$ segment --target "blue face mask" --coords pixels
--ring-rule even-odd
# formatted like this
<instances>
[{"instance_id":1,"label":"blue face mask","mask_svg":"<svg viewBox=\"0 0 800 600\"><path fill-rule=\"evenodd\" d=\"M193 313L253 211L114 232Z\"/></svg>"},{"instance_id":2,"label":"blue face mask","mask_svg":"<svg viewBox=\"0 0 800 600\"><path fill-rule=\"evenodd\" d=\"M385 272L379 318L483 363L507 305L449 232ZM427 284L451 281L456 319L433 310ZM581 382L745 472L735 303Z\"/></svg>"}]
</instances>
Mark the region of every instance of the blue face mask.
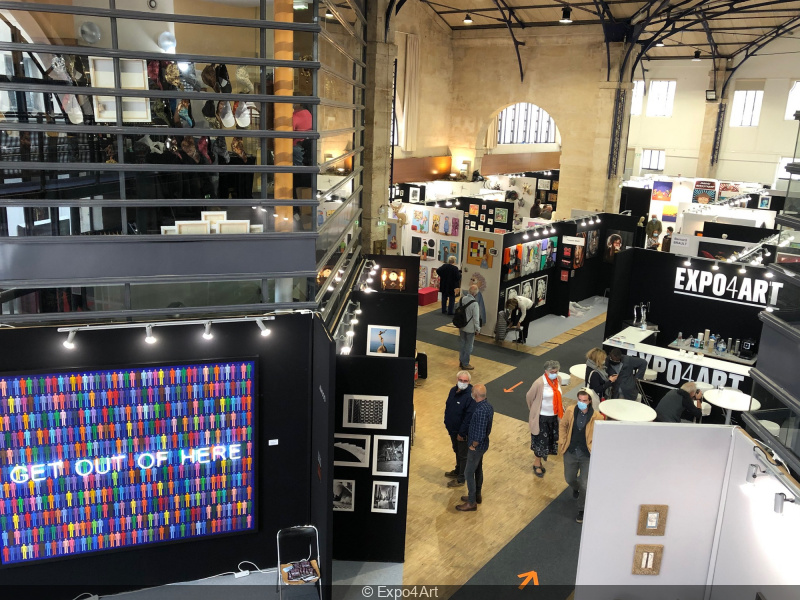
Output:
<instances>
[{"instance_id":1,"label":"blue face mask","mask_svg":"<svg viewBox=\"0 0 800 600\"><path fill-rule=\"evenodd\" d=\"M554 380L558 377L557 373L548 373L547 375L550 380Z\"/></svg>"},{"instance_id":2,"label":"blue face mask","mask_svg":"<svg viewBox=\"0 0 800 600\"><path fill-rule=\"evenodd\" d=\"M582 411L586 410L588 407L588 403L583 403L585 402L578 401L577 404L578 409Z\"/></svg>"}]
</instances>

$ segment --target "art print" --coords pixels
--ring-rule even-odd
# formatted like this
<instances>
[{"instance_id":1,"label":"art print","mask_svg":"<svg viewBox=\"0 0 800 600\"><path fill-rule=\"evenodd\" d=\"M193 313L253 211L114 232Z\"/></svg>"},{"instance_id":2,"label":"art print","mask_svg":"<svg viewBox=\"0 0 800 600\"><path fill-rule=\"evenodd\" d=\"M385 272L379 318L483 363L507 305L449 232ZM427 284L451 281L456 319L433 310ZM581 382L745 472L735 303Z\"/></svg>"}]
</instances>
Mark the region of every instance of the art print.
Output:
<instances>
[{"instance_id":1,"label":"art print","mask_svg":"<svg viewBox=\"0 0 800 600\"><path fill-rule=\"evenodd\" d=\"M522 288L521 295L529 299L529 300L533 300L533 287L534 281L530 280L521 284Z\"/></svg>"},{"instance_id":2,"label":"art print","mask_svg":"<svg viewBox=\"0 0 800 600\"><path fill-rule=\"evenodd\" d=\"M551 189L554 191L558 191L559 187L559 182L560 181L556 180L552 182L552 184Z\"/></svg>"},{"instance_id":3,"label":"art print","mask_svg":"<svg viewBox=\"0 0 800 600\"><path fill-rule=\"evenodd\" d=\"M712 180L696 180L692 201L693 203L708 204L714 202L716 195L716 182Z\"/></svg>"},{"instance_id":4,"label":"art print","mask_svg":"<svg viewBox=\"0 0 800 600\"><path fill-rule=\"evenodd\" d=\"M342 426L352 428L377 429L386 429L388 414L388 396L354 395L344 394L343 399L343 413Z\"/></svg>"},{"instance_id":5,"label":"art print","mask_svg":"<svg viewBox=\"0 0 800 600\"><path fill-rule=\"evenodd\" d=\"M399 356L399 338L400 332L399 327L376 325L368 325L367 332L367 349L366 354L370 356L395 357Z\"/></svg>"},{"instance_id":6,"label":"art print","mask_svg":"<svg viewBox=\"0 0 800 600\"><path fill-rule=\"evenodd\" d=\"M586 242L584 240L584 246L577 245L574 247L573 258L573 268L576 269L583 267L584 263L585 253L585 246ZM587 234L586 232L581 232L576 235L576 237L581 237L586 240Z\"/></svg>"},{"instance_id":7,"label":"art print","mask_svg":"<svg viewBox=\"0 0 800 600\"><path fill-rule=\"evenodd\" d=\"M387 230L387 248L390 250L398 250L397 231L397 223L389 223Z\"/></svg>"},{"instance_id":8,"label":"art print","mask_svg":"<svg viewBox=\"0 0 800 600\"><path fill-rule=\"evenodd\" d=\"M535 294L534 301L534 307L540 307L546 305L547 295L547 276L543 276L536 279L534 285Z\"/></svg>"},{"instance_id":9,"label":"art print","mask_svg":"<svg viewBox=\"0 0 800 600\"><path fill-rule=\"evenodd\" d=\"M521 273L522 251L522 245L520 244L503 249L502 275L503 281L508 281L519 277Z\"/></svg>"},{"instance_id":10,"label":"art print","mask_svg":"<svg viewBox=\"0 0 800 600\"><path fill-rule=\"evenodd\" d=\"M677 221L678 207L672 204L663 206L661 222L670 222L674 223Z\"/></svg>"},{"instance_id":11,"label":"art print","mask_svg":"<svg viewBox=\"0 0 800 600\"><path fill-rule=\"evenodd\" d=\"M382 513L396 514L398 510L399 482L379 481L374 481L373 484L371 506L371 512Z\"/></svg>"},{"instance_id":12,"label":"art print","mask_svg":"<svg viewBox=\"0 0 800 600\"><path fill-rule=\"evenodd\" d=\"M453 217L451 220L451 224L450 235L455 236L460 235L460 217Z\"/></svg>"},{"instance_id":13,"label":"art print","mask_svg":"<svg viewBox=\"0 0 800 600\"><path fill-rule=\"evenodd\" d=\"M437 234L441 233L440 230L440 215L434 213L432 216L432 233L436 233Z\"/></svg>"},{"instance_id":14,"label":"art print","mask_svg":"<svg viewBox=\"0 0 800 600\"><path fill-rule=\"evenodd\" d=\"M605 245L603 258L604 262L613 263L617 253L631 246L633 241L633 235L631 232L618 230L609 229L606 233L608 234Z\"/></svg>"},{"instance_id":15,"label":"art print","mask_svg":"<svg viewBox=\"0 0 800 600\"><path fill-rule=\"evenodd\" d=\"M513 298L521 294L521 289L520 284L516 284L507 288L506 293L506 300Z\"/></svg>"},{"instance_id":16,"label":"art print","mask_svg":"<svg viewBox=\"0 0 800 600\"><path fill-rule=\"evenodd\" d=\"M340 511L353 512L354 508L354 496L355 480L333 479L333 511Z\"/></svg>"},{"instance_id":17,"label":"art print","mask_svg":"<svg viewBox=\"0 0 800 600\"><path fill-rule=\"evenodd\" d=\"M540 241L534 241L523 244L521 275L526 275L534 273L539 270L540 248Z\"/></svg>"},{"instance_id":18,"label":"art print","mask_svg":"<svg viewBox=\"0 0 800 600\"><path fill-rule=\"evenodd\" d=\"M420 266L419 275L419 280L418 285L420 289L428 287L428 266Z\"/></svg>"},{"instance_id":19,"label":"art print","mask_svg":"<svg viewBox=\"0 0 800 600\"><path fill-rule=\"evenodd\" d=\"M420 233L429 233L429 211L425 210L413 210L411 229Z\"/></svg>"},{"instance_id":20,"label":"art print","mask_svg":"<svg viewBox=\"0 0 800 600\"><path fill-rule=\"evenodd\" d=\"M486 220L486 214L481 214L479 218L480 222L485 222Z\"/></svg>"},{"instance_id":21,"label":"art print","mask_svg":"<svg viewBox=\"0 0 800 600\"><path fill-rule=\"evenodd\" d=\"M367 435L334 433L334 466L364 467L363 468L369 467L370 449L371 436Z\"/></svg>"},{"instance_id":22,"label":"art print","mask_svg":"<svg viewBox=\"0 0 800 600\"><path fill-rule=\"evenodd\" d=\"M445 215L443 221L442 228L442 232L445 236L450 235L451 227L451 220L450 216Z\"/></svg>"},{"instance_id":23,"label":"art print","mask_svg":"<svg viewBox=\"0 0 800 600\"><path fill-rule=\"evenodd\" d=\"M669 202L671 199L671 195L673 187L673 182L656 181L653 184L651 195L651 201L660 201Z\"/></svg>"},{"instance_id":24,"label":"art print","mask_svg":"<svg viewBox=\"0 0 800 600\"><path fill-rule=\"evenodd\" d=\"M551 188L551 180L547 179L538 179L537 182L537 189L540 190L550 190Z\"/></svg>"},{"instance_id":25,"label":"art print","mask_svg":"<svg viewBox=\"0 0 800 600\"><path fill-rule=\"evenodd\" d=\"M420 188L416 187L411 187L409 190L409 203L420 203Z\"/></svg>"},{"instance_id":26,"label":"art print","mask_svg":"<svg viewBox=\"0 0 800 600\"><path fill-rule=\"evenodd\" d=\"M494 219L499 222L504 223L508 222L508 209L504 208L498 208L495 210Z\"/></svg>"},{"instance_id":27,"label":"art print","mask_svg":"<svg viewBox=\"0 0 800 600\"><path fill-rule=\"evenodd\" d=\"M374 435L373 454L373 463L372 474L396 477L407 477L409 437L403 436Z\"/></svg>"},{"instance_id":28,"label":"art print","mask_svg":"<svg viewBox=\"0 0 800 600\"><path fill-rule=\"evenodd\" d=\"M494 220L491 218L490 217L487 221L487 225L492 225L494 224Z\"/></svg>"},{"instance_id":29,"label":"art print","mask_svg":"<svg viewBox=\"0 0 800 600\"><path fill-rule=\"evenodd\" d=\"M430 270L430 279L429 286L436 289L440 289L440 281L438 273L436 269L432 268Z\"/></svg>"},{"instance_id":30,"label":"art print","mask_svg":"<svg viewBox=\"0 0 800 600\"><path fill-rule=\"evenodd\" d=\"M472 237L468 237L467 263L475 265L484 268L491 268L493 263L493 257L488 251L494 248L494 241L482 238Z\"/></svg>"},{"instance_id":31,"label":"art print","mask_svg":"<svg viewBox=\"0 0 800 600\"><path fill-rule=\"evenodd\" d=\"M586 259L596 257L599 253L599 230L591 230L587 232L586 253Z\"/></svg>"},{"instance_id":32,"label":"art print","mask_svg":"<svg viewBox=\"0 0 800 600\"><path fill-rule=\"evenodd\" d=\"M479 209L479 205L477 204L470 204L469 209L469 215L472 216L478 216L480 211Z\"/></svg>"}]
</instances>

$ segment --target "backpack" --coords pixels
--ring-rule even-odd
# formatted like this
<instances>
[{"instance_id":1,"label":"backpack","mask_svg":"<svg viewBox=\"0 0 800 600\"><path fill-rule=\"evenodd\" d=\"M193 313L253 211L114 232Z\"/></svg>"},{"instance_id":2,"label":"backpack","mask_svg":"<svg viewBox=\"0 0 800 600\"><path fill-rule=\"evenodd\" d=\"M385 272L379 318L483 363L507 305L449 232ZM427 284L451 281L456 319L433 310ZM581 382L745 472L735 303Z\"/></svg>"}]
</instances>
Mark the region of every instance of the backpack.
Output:
<instances>
[{"instance_id":1,"label":"backpack","mask_svg":"<svg viewBox=\"0 0 800 600\"><path fill-rule=\"evenodd\" d=\"M460 329L466 326L469 321L466 315L466 308L477 301L473 299L465 305L460 301L454 312L453 325Z\"/></svg>"}]
</instances>

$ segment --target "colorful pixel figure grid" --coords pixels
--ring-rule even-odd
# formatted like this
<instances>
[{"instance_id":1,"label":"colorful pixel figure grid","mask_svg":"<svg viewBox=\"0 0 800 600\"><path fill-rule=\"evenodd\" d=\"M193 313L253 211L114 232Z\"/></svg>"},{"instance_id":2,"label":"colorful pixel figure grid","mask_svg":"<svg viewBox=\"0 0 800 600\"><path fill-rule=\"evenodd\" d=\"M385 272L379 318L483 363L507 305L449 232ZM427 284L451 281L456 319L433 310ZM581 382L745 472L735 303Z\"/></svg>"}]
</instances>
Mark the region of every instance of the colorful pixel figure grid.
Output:
<instances>
[{"instance_id":1,"label":"colorful pixel figure grid","mask_svg":"<svg viewBox=\"0 0 800 600\"><path fill-rule=\"evenodd\" d=\"M254 366L253 361L187 365L134 367L130 369L20 376L0 376L0 557L4 565L255 529L254 504L253 428Z\"/></svg>"}]
</instances>

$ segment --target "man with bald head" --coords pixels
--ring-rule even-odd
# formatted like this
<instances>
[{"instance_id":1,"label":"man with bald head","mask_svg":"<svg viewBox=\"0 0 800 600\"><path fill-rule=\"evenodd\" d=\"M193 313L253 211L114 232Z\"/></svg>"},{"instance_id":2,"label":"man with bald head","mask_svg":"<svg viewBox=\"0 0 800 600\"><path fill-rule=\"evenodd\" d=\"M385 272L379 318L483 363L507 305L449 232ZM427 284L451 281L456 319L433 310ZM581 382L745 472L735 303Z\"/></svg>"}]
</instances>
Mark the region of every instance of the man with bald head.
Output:
<instances>
[{"instance_id":1,"label":"man with bald head","mask_svg":"<svg viewBox=\"0 0 800 600\"><path fill-rule=\"evenodd\" d=\"M467 322L465 326L460 328L459 349L460 369L465 370L472 370L474 367L469 364L474 342L475 335L480 332L480 311L477 299L478 289L477 285L471 285L467 293L461 296L460 303L465 309Z\"/></svg>"},{"instance_id":2,"label":"man with bald head","mask_svg":"<svg viewBox=\"0 0 800 600\"><path fill-rule=\"evenodd\" d=\"M475 407L470 423L468 435L468 455L464 474L468 490L468 496L461 496L462 504L455 506L458 511L475 511L482 500L481 492L483 481L482 459L489 446L489 436L491 432L494 412L493 408L486 398L486 387L482 384L474 384L472 388L472 396L475 403Z\"/></svg>"}]
</instances>

